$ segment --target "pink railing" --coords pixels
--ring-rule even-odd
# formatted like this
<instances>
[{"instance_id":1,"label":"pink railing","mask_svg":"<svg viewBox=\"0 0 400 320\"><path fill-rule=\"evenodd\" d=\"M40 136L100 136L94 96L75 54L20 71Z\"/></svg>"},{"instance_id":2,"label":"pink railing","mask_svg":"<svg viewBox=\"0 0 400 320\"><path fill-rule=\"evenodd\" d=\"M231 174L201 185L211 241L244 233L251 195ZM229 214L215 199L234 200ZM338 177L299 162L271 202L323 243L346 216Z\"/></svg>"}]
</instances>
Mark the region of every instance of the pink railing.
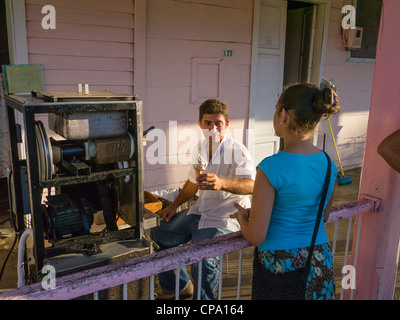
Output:
<instances>
[{"instance_id":1,"label":"pink railing","mask_svg":"<svg viewBox=\"0 0 400 320\"><path fill-rule=\"evenodd\" d=\"M175 269L179 267L199 262L205 259L224 255L251 246L242 236L240 232L234 233L178 247L136 258L91 269L60 277L56 279L56 287L53 289L43 289L42 284L37 283L4 292L0 294L0 300L67 300L76 298L81 296L98 292L98 291L125 284L137 280L152 276L162 272ZM380 204L379 200L375 199L363 199L357 201L334 207L327 223L330 223L368 212L377 210Z\"/></svg>"}]
</instances>

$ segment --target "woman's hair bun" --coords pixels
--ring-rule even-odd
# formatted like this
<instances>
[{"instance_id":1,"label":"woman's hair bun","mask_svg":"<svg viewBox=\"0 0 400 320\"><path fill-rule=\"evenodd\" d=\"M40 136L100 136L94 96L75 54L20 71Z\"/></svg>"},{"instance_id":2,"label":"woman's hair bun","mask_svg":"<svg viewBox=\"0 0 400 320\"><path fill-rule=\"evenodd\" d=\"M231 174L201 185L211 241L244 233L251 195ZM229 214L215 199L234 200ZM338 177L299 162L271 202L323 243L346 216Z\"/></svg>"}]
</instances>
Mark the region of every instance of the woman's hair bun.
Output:
<instances>
[{"instance_id":1,"label":"woman's hair bun","mask_svg":"<svg viewBox=\"0 0 400 320\"><path fill-rule=\"evenodd\" d=\"M338 102L338 97L335 91L331 88L324 88L316 94L315 99L313 105L313 109L324 117L328 117L331 115L336 114L340 112L341 108Z\"/></svg>"}]
</instances>

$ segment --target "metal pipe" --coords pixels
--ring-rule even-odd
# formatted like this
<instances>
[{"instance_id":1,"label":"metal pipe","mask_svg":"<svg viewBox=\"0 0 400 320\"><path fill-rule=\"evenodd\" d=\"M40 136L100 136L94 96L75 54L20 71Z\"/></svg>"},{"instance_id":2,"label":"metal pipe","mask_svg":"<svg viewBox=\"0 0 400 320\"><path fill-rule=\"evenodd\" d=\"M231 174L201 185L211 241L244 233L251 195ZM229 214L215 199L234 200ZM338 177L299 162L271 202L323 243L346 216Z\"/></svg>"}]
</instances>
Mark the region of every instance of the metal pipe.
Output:
<instances>
[{"instance_id":1,"label":"metal pipe","mask_svg":"<svg viewBox=\"0 0 400 320\"><path fill-rule=\"evenodd\" d=\"M348 223L348 229L346 241L345 257L344 261L344 265L347 265L348 251L349 247L349 243L350 235L351 231L352 217L350 217ZM344 300L343 299L344 288L342 286L341 291L340 300Z\"/></svg>"},{"instance_id":2,"label":"metal pipe","mask_svg":"<svg viewBox=\"0 0 400 320\"><path fill-rule=\"evenodd\" d=\"M356 242L355 256L354 261L354 270L358 269L357 268L358 251L359 245L360 232L362 220L362 216L364 215L360 215L359 218L358 222L358 226ZM353 300L354 290L355 289L351 289L350 301L351 300Z\"/></svg>"},{"instance_id":3,"label":"metal pipe","mask_svg":"<svg viewBox=\"0 0 400 320\"><path fill-rule=\"evenodd\" d=\"M178 269L175 269L175 300L179 300L180 289L179 286L179 278L180 268L176 268Z\"/></svg>"},{"instance_id":4,"label":"metal pipe","mask_svg":"<svg viewBox=\"0 0 400 320\"><path fill-rule=\"evenodd\" d=\"M201 287L202 267L202 261L199 261L198 264L198 281L197 296L197 300L200 300Z\"/></svg>"},{"instance_id":5,"label":"metal pipe","mask_svg":"<svg viewBox=\"0 0 400 320\"><path fill-rule=\"evenodd\" d=\"M220 269L219 278L218 295L218 300L221 300L222 294L222 287L223 271L223 255L221 255L220 258Z\"/></svg>"},{"instance_id":6,"label":"metal pipe","mask_svg":"<svg viewBox=\"0 0 400 320\"><path fill-rule=\"evenodd\" d=\"M18 288L25 286L25 276L24 265L23 261L25 253L26 245L26 241L28 237L28 236L32 236L33 239L33 229L26 229L22 234L19 242L18 249L18 266L17 264L18 270Z\"/></svg>"},{"instance_id":7,"label":"metal pipe","mask_svg":"<svg viewBox=\"0 0 400 320\"><path fill-rule=\"evenodd\" d=\"M239 262L238 280L237 295L237 300L240 300L241 285L242 271L242 267L243 253L243 249L240 249Z\"/></svg>"},{"instance_id":8,"label":"metal pipe","mask_svg":"<svg viewBox=\"0 0 400 320\"><path fill-rule=\"evenodd\" d=\"M333 244L332 254L333 256L333 261L334 261L336 249L337 237L339 222L340 221L336 221L335 226L335 230Z\"/></svg>"},{"instance_id":9,"label":"metal pipe","mask_svg":"<svg viewBox=\"0 0 400 320\"><path fill-rule=\"evenodd\" d=\"M156 276L152 275L150 277L150 300L154 300L155 299L154 294L154 281L155 277Z\"/></svg>"},{"instance_id":10,"label":"metal pipe","mask_svg":"<svg viewBox=\"0 0 400 320\"><path fill-rule=\"evenodd\" d=\"M127 285L129 284L125 283L123 285L123 300L128 300L128 287Z\"/></svg>"}]
</instances>

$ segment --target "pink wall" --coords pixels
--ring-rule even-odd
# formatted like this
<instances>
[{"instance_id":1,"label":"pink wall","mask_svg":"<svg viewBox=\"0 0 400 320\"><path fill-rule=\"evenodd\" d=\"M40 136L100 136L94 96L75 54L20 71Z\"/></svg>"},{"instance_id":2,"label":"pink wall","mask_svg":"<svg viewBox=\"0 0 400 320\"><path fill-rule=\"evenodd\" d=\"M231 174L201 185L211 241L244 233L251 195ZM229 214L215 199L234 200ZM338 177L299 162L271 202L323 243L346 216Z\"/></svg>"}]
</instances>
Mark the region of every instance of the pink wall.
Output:
<instances>
[{"instance_id":1,"label":"pink wall","mask_svg":"<svg viewBox=\"0 0 400 320\"><path fill-rule=\"evenodd\" d=\"M50 1L38 0L26 0L26 11L29 63L39 63L43 65L44 81L46 90L63 91L77 90L77 83L88 83L91 90L107 90L133 94L134 20L134 0L118 0L114 1L74 0L70 1L54 0ZM56 8L56 29L44 30L41 26L41 21L44 16L41 12L42 6L51 4Z\"/></svg>"},{"instance_id":2,"label":"pink wall","mask_svg":"<svg viewBox=\"0 0 400 320\"><path fill-rule=\"evenodd\" d=\"M247 126L249 102L253 0L183 1L147 0L146 74L146 95L144 99L144 126L148 128L152 125L166 133L167 140L171 137L169 121L177 121L178 136L184 129L198 130L198 107L202 101L217 94L230 106L230 128L243 131ZM167 149L167 164L150 164L154 157L151 148L157 140L156 136L153 141L149 141L145 149L145 185L150 190L158 190L181 187L187 179L188 166L179 162L174 165L174 160L183 152L181 147L186 141L179 141L173 150ZM196 77L194 68L199 61L204 61L210 64L201 66ZM223 57L224 50L233 50L235 54L231 57Z\"/></svg>"}]
</instances>

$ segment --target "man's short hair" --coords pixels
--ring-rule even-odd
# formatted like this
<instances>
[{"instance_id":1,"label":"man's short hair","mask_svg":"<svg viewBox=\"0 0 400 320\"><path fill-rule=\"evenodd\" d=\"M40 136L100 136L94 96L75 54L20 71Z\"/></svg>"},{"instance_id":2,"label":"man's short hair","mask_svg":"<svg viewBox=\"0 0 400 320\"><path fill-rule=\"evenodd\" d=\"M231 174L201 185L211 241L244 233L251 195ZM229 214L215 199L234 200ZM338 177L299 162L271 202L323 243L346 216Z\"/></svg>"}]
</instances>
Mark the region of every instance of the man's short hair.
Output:
<instances>
[{"instance_id":1,"label":"man's short hair","mask_svg":"<svg viewBox=\"0 0 400 320\"><path fill-rule=\"evenodd\" d=\"M202 121L202 118L204 114L221 114L224 118L226 122L229 120L228 111L228 107L223 101L216 99L208 99L201 104L199 108L199 120Z\"/></svg>"}]
</instances>

